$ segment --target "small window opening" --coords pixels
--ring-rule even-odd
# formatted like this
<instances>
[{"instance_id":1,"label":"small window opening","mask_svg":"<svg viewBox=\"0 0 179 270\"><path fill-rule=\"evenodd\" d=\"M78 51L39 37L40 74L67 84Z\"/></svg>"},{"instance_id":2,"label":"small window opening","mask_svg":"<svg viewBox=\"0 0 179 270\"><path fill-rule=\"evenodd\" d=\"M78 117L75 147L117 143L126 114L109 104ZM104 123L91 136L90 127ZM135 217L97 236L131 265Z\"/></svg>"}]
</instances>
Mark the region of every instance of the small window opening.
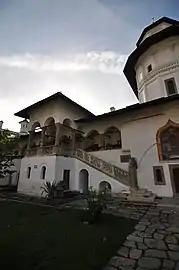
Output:
<instances>
[{"instance_id":1,"label":"small window opening","mask_svg":"<svg viewBox=\"0 0 179 270\"><path fill-rule=\"evenodd\" d=\"M27 170L27 178L30 179L31 173L31 167L28 167Z\"/></svg>"},{"instance_id":2,"label":"small window opening","mask_svg":"<svg viewBox=\"0 0 179 270\"><path fill-rule=\"evenodd\" d=\"M46 175L46 167L44 165L41 169L41 179L45 179Z\"/></svg>"},{"instance_id":3,"label":"small window opening","mask_svg":"<svg viewBox=\"0 0 179 270\"><path fill-rule=\"evenodd\" d=\"M174 78L170 78L172 79L165 80L166 89L168 96L172 95L177 93L177 90Z\"/></svg>"},{"instance_id":4,"label":"small window opening","mask_svg":"<svg viewBox=\"0 0 179 270\"><path fill-rule=\"evenodd\" d=\"M150 65L152 64L148 65L147 69L148 71L148 73L152 71L152 65Z\"/></svg>"}]
</instances>

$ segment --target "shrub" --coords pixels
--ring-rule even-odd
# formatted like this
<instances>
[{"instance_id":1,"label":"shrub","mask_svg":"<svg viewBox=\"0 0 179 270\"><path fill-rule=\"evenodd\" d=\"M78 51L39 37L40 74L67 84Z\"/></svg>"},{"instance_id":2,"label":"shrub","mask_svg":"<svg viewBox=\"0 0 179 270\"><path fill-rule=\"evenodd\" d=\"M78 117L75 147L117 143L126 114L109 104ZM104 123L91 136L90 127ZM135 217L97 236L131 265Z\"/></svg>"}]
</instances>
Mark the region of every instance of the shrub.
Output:
<instances>
[{"instance_id":1,"label":"shrub","mask_svg":"<svg viewBox=\"0 0 179 270\"><path fill-rule=\"evenodd\" d=\"M86 199L88 207L87 212L87 219L86 221L91 224L95 223L99 221L103 213L106 208L106 201L105 203L106 198L106 194L104 193L97 193L97 191L91 187L90 188L89 193L87 198Z\"/></svg>"},{"instance_id":2,"label":"shrub","mask_svg":"<svg viewBox=\"0 0 179 270\"><path fill-rule=\"evenodd\" d=\"M49 181L47 181L43 184L45 185L41 187L42 191L41 195L43 195L45 192L45 197L47 197L49 199L54 199L56 197L57 191L57 185L55 181L52 182L52 183Z\"/></svg>"}]
</instances>

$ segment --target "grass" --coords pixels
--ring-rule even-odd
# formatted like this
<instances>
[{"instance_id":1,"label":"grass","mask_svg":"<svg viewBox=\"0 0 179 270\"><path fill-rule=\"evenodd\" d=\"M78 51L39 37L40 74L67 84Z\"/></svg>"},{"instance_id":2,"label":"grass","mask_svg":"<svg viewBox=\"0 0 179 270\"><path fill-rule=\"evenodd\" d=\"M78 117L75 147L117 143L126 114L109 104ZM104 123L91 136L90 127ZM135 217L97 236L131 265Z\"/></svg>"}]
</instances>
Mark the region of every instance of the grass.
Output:
<instances>
[{"instance_id":1,"label":"grass","mask_svg":"<svg viewBox=\"0 0 179 270\"><path fill-rule=\"evenodd\" d=\"M132 231L135 224L133 221L108 215L105 215L100 223L95 225L85 225L80 221L81 211L73 210L69 210L59 211L45 207L40 207L32 205L13 202L0 201L0 269L7 269L29 270L42 269L57 270L55 269L68 270L74 269L83 270L99 270L103 268L107 262L116 252L125 239L126 235Z\"/></svg>"}]
</instances>

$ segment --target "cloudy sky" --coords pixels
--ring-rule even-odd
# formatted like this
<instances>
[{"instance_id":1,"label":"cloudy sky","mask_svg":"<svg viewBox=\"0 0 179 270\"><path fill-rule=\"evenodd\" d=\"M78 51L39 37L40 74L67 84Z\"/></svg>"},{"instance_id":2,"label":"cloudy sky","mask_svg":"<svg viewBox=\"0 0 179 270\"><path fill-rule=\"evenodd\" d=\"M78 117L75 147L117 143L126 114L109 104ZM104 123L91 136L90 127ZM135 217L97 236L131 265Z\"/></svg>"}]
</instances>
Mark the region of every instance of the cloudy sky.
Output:
<instances>
[{"instance_id":1,"label":"cloudy sky","mask_svg":"<svg viewBox=\"0 0 179 270\"><path fill-rule=\"evenodd\" d=\"M158 19L163 16L168 16L179 20L179 0L55 0L0 0L0 117L4 122L4 127L18 131L20 118L14 117L14 113L43 98L60 91L72 99L96 114L107 112L112 105L118 109L137 102L137 101L122 72L127 57L135 47L136 42L143 28L152 22L152 18Z\"/></svg>"}]
</instances>

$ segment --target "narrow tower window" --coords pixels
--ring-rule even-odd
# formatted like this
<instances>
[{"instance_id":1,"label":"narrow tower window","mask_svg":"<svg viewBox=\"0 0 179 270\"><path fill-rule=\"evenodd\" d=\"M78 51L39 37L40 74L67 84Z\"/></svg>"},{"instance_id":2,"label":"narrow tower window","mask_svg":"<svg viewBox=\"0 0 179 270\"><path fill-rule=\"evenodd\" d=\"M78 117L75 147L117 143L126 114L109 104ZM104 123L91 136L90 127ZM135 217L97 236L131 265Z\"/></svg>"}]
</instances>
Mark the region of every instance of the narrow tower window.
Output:
<instances>
[{"instance_id":1,"label":"narrow tower window","mask_svg":"<svg viewBox=\"0 0 179 270\"><path fill-rule=\"evenodd\" d=\"M27 178L30 179L31 173L31 169L30 165L27 169Z\"/></svg>"},{"instance_id":2,"label":"narrow tower window","mask_svg":"<svg viewBox=\"0 0 179 270\"><path fill-rule=\"evenodd\" d=\"M177 93L177 90L174 78L170 78L170 79L165 80L166 91L167 91L168 96L172 95Z\"/></svg>"},{"instance_id":3,"label":"narrow tower window","mask_svg":"<svg viewBox=\"0 0 179 270\"><path fill-rule=\"evenodd\" d=\"M45 179L46 175L46 167L44 165L41 169L41 179Z\"/></svg>"},{"instance_id":4,"label":"narrow tower window","mask_svg":"<svg viewBox=\"0 0 179 270\"><path fill-rule=\"evenodd\" d=\"M147 66L148 73L152 71L152 65L151 64Z\"/></svg>"}]
</instances>

